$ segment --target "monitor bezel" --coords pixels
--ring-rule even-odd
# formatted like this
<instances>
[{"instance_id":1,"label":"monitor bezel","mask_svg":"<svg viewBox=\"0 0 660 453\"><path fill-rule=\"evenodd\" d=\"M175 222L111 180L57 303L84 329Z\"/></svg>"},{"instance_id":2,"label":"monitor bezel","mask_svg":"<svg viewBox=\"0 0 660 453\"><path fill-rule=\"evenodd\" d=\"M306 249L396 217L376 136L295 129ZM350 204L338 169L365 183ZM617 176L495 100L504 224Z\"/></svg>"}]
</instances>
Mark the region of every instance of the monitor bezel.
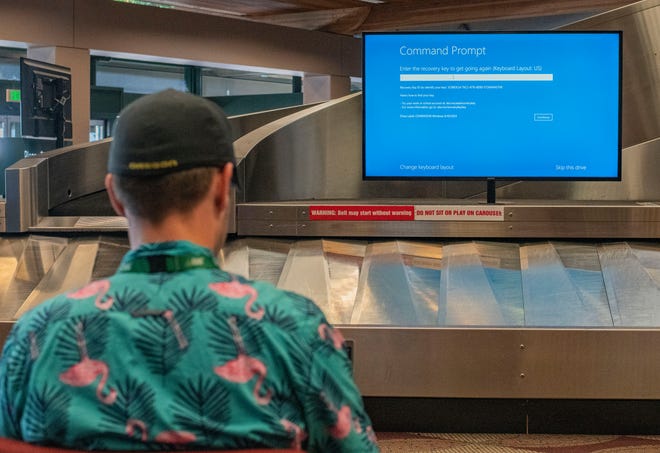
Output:
<instances>
[{"instance_id":1,"label":"monitor bezel","mask_svg":"<svg viewBox=\"0 0 660 453\"><path fill-rule=\"evenodd\" d=\"M72 108L71 101L72 81L70 68L37 60L21 57L20 62L21 86L21 102L20 106L21 134L24 139L62 142L61 146L66 142L71 142L73 136L72 125ZM36 102L34 93L36 89L31 85L37 76L46 76L63 80L68 87L69 96L62 108L62 134L49 134L37 130L35 123L39 118L34 116L32 107L26 105ZM50 118L40 119L43 121L54 121L53 128L56 129L57 120L53 114Z\"/></svg>"},{"instance_id":2,"label":"monitor bezel","mask_svg":"<svg viewBox=\"0 0 660 453\"><path fill-rule=\"evenodd\" d=\"M622 181L622 110L623 104L622 100L623 86L623 32L618 30L533 30L531 31L423 31L363 32L361 37L362 41L362 92L363 96L362 109L362 180L367 181L450 181L454 180L477 181L567 181ZM521 175L517 176L509 175L504 176L498 175L442 176L437 175L429 176L404 176L400 175L384 176L371 176L366 174L366 126L368 81L365 76L366 54L366 37L376 35L501 35L504 34L516 35L569 34L581 35L590 34L607 34L618 35L618 119L617 176L595 176L581 177L572 175L566 176L537 176Z\"/></svg>"}]
</instances>

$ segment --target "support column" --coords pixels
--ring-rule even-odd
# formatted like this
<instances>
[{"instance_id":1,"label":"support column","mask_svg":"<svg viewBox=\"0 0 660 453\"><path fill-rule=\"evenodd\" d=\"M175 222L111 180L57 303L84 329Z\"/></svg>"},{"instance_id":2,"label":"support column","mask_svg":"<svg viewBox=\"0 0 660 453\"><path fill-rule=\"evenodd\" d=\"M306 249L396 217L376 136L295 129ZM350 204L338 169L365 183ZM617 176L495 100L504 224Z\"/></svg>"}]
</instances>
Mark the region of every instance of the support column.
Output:
<instances>
[{"instance_id":1,"label":"support column","mask_svg":"<svg viewBox=\"0 0 660 453\"><path fill-rule=\"evenodd\" d=\"M29 47L27 54L28 58L71 68L71 75L73 138L73 144L89 142L90 116L90 54L89 49L85 49L55 46L48 47Z\"/></svg>"},{"instance_id":2,"label":"support column","mask_svg":"<svg viewBox=\"0 0 660 453\"><path fill-rule=\"evenodd\" d=\"M190 93L201 96L203 87L202 86L202 71L200 67L196 66L189 66L184 67L184 75L186 87Z\"/></svg>"},{"instance_id":3,"label":"support column","mask_svg":"<svg viewBox=\"0 0 660 453\"><path fill-rule=\"evenodd\" d=\"M306 104L325 101L341 97L350 94L350 77L346 76L324 75L310 75L303 76L303 103Z\"/></svg>"}]
</instances>

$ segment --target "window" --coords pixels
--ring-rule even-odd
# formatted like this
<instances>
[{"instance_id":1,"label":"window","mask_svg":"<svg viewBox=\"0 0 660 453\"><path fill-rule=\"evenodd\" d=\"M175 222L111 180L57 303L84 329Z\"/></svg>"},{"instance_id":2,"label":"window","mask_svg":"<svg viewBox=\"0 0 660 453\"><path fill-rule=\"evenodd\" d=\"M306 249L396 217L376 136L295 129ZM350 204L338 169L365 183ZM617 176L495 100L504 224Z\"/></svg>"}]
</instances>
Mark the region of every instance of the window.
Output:
<instances>
[{"instance_id":1,"label":"window","mask_svg":"<svg viewBox=\"0 0 660 453\"><path fill-rule=\"evenodd\" d=\"M292 93L293 89L293 76L262 73L212 68L202 68L202 95L206 97L223 96L251 95L260 94L273 94Z\"/></svg>"},{"instance_id":2,"label":"window","mask_svg":"<svg viewBox=\"0 0 660 453\"><path fill-rule=\"evenodd\" d=\"M184 66L114 59L98 59L95 66L96 70L96 76L95 85L100 86L122 88L126 93L149 94L170 88L182 91L186 90Z\"/></svg>"}]
</instances>

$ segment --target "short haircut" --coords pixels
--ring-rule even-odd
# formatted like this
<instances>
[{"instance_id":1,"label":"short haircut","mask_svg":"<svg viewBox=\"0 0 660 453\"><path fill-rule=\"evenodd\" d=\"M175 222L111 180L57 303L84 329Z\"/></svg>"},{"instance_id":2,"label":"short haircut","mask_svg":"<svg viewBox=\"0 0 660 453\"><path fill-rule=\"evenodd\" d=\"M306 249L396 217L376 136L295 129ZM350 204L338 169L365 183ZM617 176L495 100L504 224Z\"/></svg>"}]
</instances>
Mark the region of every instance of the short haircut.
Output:
<instances>
[{"instance_id":1,"label":"short haircut","mask_svg":"<svg viewBox=\"0 0 660 453\"><path fill-rule=\"evenodd\" d=\"M208 191L214 174L218 167L200 167L156 176L127 176L113 175L114 189L117 197L128 210L138 217L146 220L154 224L159 224L171 212L187 213L191 211L201 200Z\"/></svg>"}]
</instances>

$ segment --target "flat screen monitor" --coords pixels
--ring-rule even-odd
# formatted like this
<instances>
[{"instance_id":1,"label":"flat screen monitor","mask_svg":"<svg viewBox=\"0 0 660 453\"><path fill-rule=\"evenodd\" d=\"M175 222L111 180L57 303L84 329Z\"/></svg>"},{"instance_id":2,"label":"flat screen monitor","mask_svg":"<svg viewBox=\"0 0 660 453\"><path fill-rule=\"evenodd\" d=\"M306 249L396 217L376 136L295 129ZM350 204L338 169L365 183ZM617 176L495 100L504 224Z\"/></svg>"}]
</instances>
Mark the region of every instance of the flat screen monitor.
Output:
<instances>
[{"instance_id":1,"label":"flat screen monitor","mask_svg":"<svg viewBox=\"0 0 660 453\"><path fill-rule=\"evenodd\" d=\"M48 148L61 147L71 143L72 135L71 94L71 72L68 68L25 58L21 58L20 64L21 82L21 136L27 141L34 139L41 142L46 141L51 142L52 146Z\"/></svg>"},{"instance_id":2,"label":"flat screen monitor","mask_svg":"<svg viewBox=\"0 0 660 453\"><path fill-rule=\"evenodd\" d=\"M363 179L460 179L621 180L621 32L546 32L364 33L363 38Z\"/></svg>"}]
</instances>

